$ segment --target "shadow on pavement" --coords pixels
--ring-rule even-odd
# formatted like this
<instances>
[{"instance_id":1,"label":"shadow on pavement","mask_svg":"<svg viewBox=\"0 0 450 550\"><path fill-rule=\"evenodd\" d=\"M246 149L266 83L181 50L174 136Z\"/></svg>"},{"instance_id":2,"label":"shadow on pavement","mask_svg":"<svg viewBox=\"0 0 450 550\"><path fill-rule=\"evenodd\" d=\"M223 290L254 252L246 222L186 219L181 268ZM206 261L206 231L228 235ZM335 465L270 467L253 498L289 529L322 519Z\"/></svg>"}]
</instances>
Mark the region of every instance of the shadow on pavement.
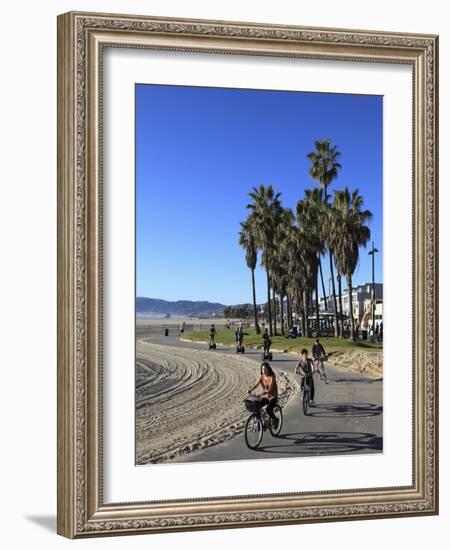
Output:
<instances>
[{"instance_id":1,"label":"shadow on pavement","mask_svg":"<svg viewBox=\"0 0 450 550\"><path fill-rule=\"evenodd\" d=\"M383 439L375 434L363 433L339 432L315 432L311 433L296 433L280 434L277 438L279 443L272 445L266 445L255 450L264 453L286 454L300 456L311 456L312 454L329 455L360 452L371 451L377 451L381 452L383 449Z\"/></svg>"},{"instance_id":2,"label":"shadow on pavement","mask_svg":"<svg viewBox=\"0 0 450 550\"><path fill-rule=\"evenodd\" d=\"M340 416L365 417L377 416L383 413L383 407L380 405L365 403L344 404L342 403L324 404L317 404L309 409L308 416L312 417L331 418L335 418Z\"/></svg>"},{"instance_id":3,"label":"shadow on pavement","mask_svg":"<svg viewBox=\"0 0 450 550\"><path fill-rule=\"evenodd\" d=\"M377 382L382 382L384 378L375 379L371 379L362 377L360 378L336 378L332 379L330 378L328 379L328 383L360 383L371 384Z\"/></svg>"}]
</instances>

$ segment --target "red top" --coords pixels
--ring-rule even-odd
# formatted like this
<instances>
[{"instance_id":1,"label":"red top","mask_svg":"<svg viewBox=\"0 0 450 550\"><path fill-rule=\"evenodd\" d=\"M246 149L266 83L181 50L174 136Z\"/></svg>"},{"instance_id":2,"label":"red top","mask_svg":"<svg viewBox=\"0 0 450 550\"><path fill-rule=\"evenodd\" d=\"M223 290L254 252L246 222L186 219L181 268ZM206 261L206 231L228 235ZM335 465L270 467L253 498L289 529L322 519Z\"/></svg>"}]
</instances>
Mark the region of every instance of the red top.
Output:
<instances>
[{"instance_id":1,"label":"red top","mask_svg":"<svg viewBox=\"0 0 450 550\"><path fill-rule=\"evenodd\" d=\"M274 376L268 376L263 374L260 378L260 381L265 393L267 393L267 399L271 400L278 397L278 391L276 379Z\"/></svg>"}]
</instances>

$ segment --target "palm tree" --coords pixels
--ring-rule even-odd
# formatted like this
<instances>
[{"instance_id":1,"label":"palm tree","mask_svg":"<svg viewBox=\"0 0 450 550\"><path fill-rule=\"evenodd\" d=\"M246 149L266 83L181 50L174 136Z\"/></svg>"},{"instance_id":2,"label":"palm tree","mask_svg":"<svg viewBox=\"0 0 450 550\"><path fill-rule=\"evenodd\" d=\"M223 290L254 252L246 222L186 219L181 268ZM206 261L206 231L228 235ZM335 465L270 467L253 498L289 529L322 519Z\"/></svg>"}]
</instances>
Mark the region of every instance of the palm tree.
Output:
<instances>
[{"instance_id":1,"label":"palm tree","mask_svg":"<svg viewBox=\"0 0 450 550\"><path fill-rule=\"evenodd\" d=\"M288 285L288 289L295 298L298 312L301 314L302 324L302 332L304 336L309 337L309 325L308 318L310 314L311 304L311 295L316 286L318 263L318 251L320 248L320 240L313 230L314 210L307 196L305 199L297 202L296 217L297 225L291 224L291 228L289 231L288 249L290 281Z\"/></svg>"},{"instance_id":2,"label":"palm tree","mask_svg":"<svg viewBox=\"0 0 450 550\"><path fill-rule=\"evenodd\" d=\"M317 270L317 256L311 247L306 233L298 226L294 225L291 233L289 245L289 269L290 277L288 285L288 290L294 298L297 313L300 313L302 326L302 333L307 339L309 336L309 326L308 319L310 311L310 304L311 292Z\"/></svg>"},{"instance_id":3,"label":"palm tree","mask_svg":"<svg viewBox=\"0 0 450 550\"><path fill-rule=\"evenodd\" d=\"M346 277L350 311L351 331L350 338L354 340L354 324L352 294L352 276L358 264L359 258L359 246L365 246L370 239L370 231L369 227L365 225L372 217L372 213L368 210L362 210L364 202L362 197L357 189L351 193L347 187L341 191L334 191L335 195L333 203L333 208L336 218L336 228L338 228L334 237L335 262L338 271L341 275Z\"/></svg>"},{"instance_id":4,"label":"palm tree","mask_svg":"<svg viewBox=\"0 0 450 550\"><path fill-rule=\"evenodd\" d=\"M262 262L266 270L267 278L267 296L269 324L269 333L273 336L272 313L270 292L271 286L271 265L274 246L273 246L276 228L278 225L282 209L280 199L281 193L276 193L271 184L267 187L261 184L258 188L255 187L249 195L253 202L246 207L252 210L248 220L254 230L258 247L263 251Z\"/></svg>"},{"instance_id":5,"label":"palm tree","mask_svg":"<svg viewBox=\"0 0 450 550\"><path fill-rule=\"evenodd\" d=\"M325 140L318 140L314 142L315 148L316 150L306 155L311 162L310 174L314 180L322 186L324 193L324 200L328 202L327 190L332 181L338 177L338 171L342 166L336 161L341 155L340 151L337 148L337 146L331 146L331 142L330 138Z\"/></svg>"},{"instance_id":6,"label":"palm tree","mask_svg":"<svg viewBox=\"0 0 450 550\"><path fill-rule=\"evenodd\" d=\"M341 229L340 225L341 221L332 205L326 204L327 212L325 226L327 237L327 246L332 254L336 245L337 240L336 238ZM338 305L337 311L339 312L338 322L337 324L340 337L344 337L343 309L342 302L342 274L338 270L337 275L337 283L338 287L336 300ZM333 274L333 283L334 281L334 272ZM330 262L330 266L332 269L332 265ZM336 314L335 319L336 321Z\"/></svg>"},{"instance_id":7,"label":"palm tree","mask_svg":"<svg viewBox=\"0 0 450 550\"><path fill-rule=\"evenodd\" d=\"M316 318L317 330L320 334L320 323L319 302L318 283L320 260L320 255L325 253L325 242L323 218L324 218L323 189L314 188L313 190L306 189L304 199L297 202L297 218L301 231L304 233L309 253L317 257L309 259L313 280L310 285L310 290L315 292L316 300Z\"/></svg>"},{"instance_id":8,"label":"palm tree","mask_svg":"<svg viewBox=\"0 0 450 550\"><path fill-rule=\"evenodd\" d=\"M323 201L328 204L328 196L327 191L329 186L338 175L338 170L342 167L336 160L342 155L336 146L331 146L331 139L319 140L314 142L315 147L315 151L307 154L307 158L311 161L310 174L316 183L320 184L323 189ZM330 274L332 282L333 302L334 307L335 327L335 337L339 336L336 293L333 266L333 251L329 247L330 270ZM322 277L322 286L324 289L323 275ZM320 267L320 273L322 273L321 266Z\"/></svg>"},{"instance_id":9,"label":"palm tree","mask_svg":"<svg viewBox=\"0 0 450 550\"><path fill-rule=\"evenodd\" d=\"M241 223L241 230L239 233L239 243L245 252L246 262L249 269L251 270L252 280L253 307L255 328L257 334L261 333L258 321L256 301L255 278L254 272L257 264L257 251L255 235L251 225L248 220Z\"/></svg>"},{"instance_id":10,"label":"palm tree","mask_svg":"<svg viewBox=\"0 0 450 550\"><path fill-rule=\"evenodd\" d=\"M288 294L289 272L289 239L292 229L294 218L292 211L288 208L284 208L281 212L278 226L276 228L274 242L274 252L272 256L272 263L271 267L273 291L279 294L281 331L282 335L285 335L284 303L284 299Z\"/></svg>"},{"instance_id":11,"label":"palm tree","mask_svg":"<svg viewBox=\"0 0 450 550\"><path fill-rule=\"evenodd\" d=\"M290 276L288 282L288 291L292 298L293 304L298 314L300 315L303 335L308 331L307 326L307 316L305 310L305 294L304 290L306 286L307 272L304 254L305 253L304 238L298 226L292 224L288 237L286 249L288 253L288 263Z\"/></svg>"}]
</instances>

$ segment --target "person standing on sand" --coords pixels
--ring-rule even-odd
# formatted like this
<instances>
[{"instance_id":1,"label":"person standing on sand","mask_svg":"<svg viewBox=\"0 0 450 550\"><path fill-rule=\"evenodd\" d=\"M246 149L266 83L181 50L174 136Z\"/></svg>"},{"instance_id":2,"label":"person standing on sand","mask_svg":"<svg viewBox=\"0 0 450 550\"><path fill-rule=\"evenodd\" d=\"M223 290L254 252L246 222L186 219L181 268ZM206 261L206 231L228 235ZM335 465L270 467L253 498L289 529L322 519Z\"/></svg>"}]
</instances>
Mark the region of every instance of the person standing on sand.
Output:
<instances>
[{"instance_id":1,"label":"person standing on sand","mask_svg":"<svg viewBox=\"0 0 450 550\"><path fill-rule=\"evenodd\" d=\"M263 390L263 396L257 403L257 407L260 409L266 405L266 410L272 421L274 428L277 429L278 425L278 420L274 414L273 409L278 401L278 388L275 374L270 366L268 362L263 362L261 366L261 375L257 383L253 387L248 390L248 395L260 385Z\"/></svg>"}]
</instances>

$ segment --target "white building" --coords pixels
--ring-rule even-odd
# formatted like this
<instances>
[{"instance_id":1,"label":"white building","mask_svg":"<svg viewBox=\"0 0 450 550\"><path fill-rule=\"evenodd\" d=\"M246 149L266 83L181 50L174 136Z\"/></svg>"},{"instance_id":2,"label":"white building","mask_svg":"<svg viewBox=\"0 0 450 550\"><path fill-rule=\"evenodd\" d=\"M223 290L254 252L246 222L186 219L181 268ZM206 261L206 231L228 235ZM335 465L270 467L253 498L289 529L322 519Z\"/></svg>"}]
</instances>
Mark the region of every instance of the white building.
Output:
<instances>
[{"instance_id":1,"label":"white building","mask_svg":"<svg viewBox=\"0 0 450 550\"><path fill-rule=\"evenodd\" d=\"M367 283L353 287L352 296L353 314L355 321L362 325L364 320L368 323L367 313L370 313L371 320L371 309L367 310L367 301L371 307L372 293L372 283ZM376 308L375 313L376 322L381 322L382 318L383 290L383 283L375 283L374 287ZM350 301L348 291L342 292L342 307L343 313L346 317L350 317ZM327 299L328 311L334 311L333 297L328 295ZM325 311L325 302L322 297L319 301L319 306L321 311ZM337 294L337 306L339 312L339 297Z\"/></svg>"}]
</instances>

